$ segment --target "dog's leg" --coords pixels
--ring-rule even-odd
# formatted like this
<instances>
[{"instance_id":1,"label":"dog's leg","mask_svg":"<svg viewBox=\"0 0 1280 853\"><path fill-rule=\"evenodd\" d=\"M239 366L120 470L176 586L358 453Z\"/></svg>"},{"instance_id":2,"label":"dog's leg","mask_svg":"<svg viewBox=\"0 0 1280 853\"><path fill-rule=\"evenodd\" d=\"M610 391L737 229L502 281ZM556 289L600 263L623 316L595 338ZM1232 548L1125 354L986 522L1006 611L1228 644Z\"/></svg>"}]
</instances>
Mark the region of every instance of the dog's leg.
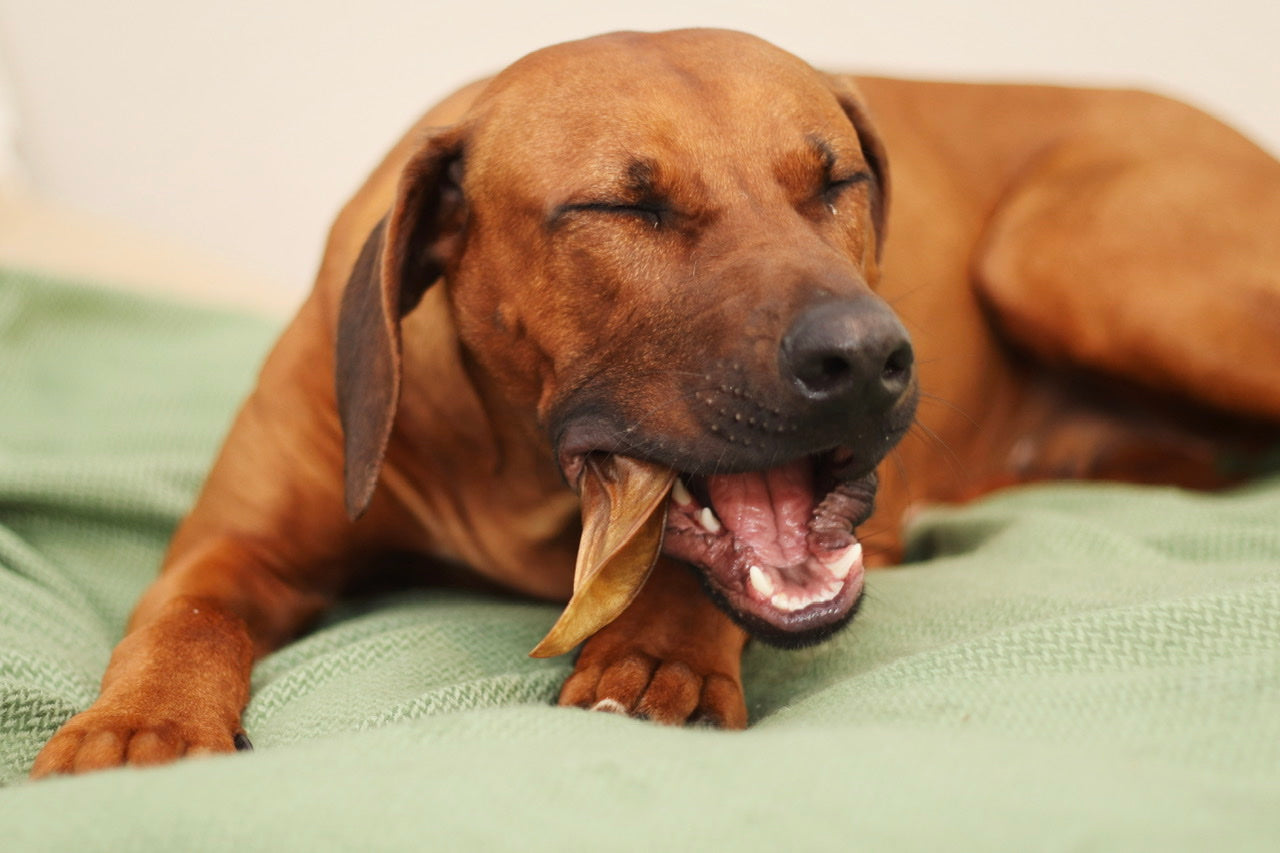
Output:
<instances>
[{"instance_id":1,"label":"dog's leg","mask_svg":"<svg viewBox=\"0 0 1280 853\"><path fill-rule=\"evenodd\" d=\"M566 680L559 698L560 704L629 714L668 724L703 722L726 728L746 728L747 716L740 675L740 659L747 637L705 594L690 570L662 557L639 596L620 617L589 639L582 648L573 674Z\"/></svg>"},{"instance_id":2,"label":"dog's leg","mask_svg":"<svg viewBox=\"0 0 1280 853\"><path fill-rule=\"evenodd\" d=\"M341 490L341 449L334 419L312 415L332 391L321 372L294 371L295 359L321 360L303 344L304 334L286 334L263 372L263 383L242 409L196 506L175 535L161 575L142 597L104 675L100 696L89 709L67 721L40 753L31 772L37 777L128 764L160 763L191 753L232 751L237 745L241 713L248 699L251 665L256 658L286 642L331 600L350 572L362 530L373 536L389 508L377 503L357 526L346 521Z\"/></svg>"},{"instance_id":3,"label":"dog's leg","mask_svg":"<svg viewBox=\"0 0 1280 853\"><path fill-rule=\"evenodd\" d=\"M978 287L1004 334L1042 357L1094 369L1242 415L1280 421L1280 219L1280 163L1228 127L1184 105L1151 96L1129 95L1118 115L1084 126L1079 135L1063 140L1030 166L998 205L974 263Z\"/></svg>"},{"instance_id":4,"label":"dog's leg","mask_svg":"<svg viewBox=\"0 0 1280 853\"><path fill-rule=\"evenodd\" d=\"M228 541L218 541L189 561L170 568L143 598L131 621L130 630L113 652L98 698L90 708L67 722L42 750L33 767L32 776L84 771L120 765L161 763L188 754L232 751L240 730L240 716L248 698L250 670L254 658L272 645L270 637L315 611L309 596L284 584L247 551Z\"/></svg>"}]
</instances>

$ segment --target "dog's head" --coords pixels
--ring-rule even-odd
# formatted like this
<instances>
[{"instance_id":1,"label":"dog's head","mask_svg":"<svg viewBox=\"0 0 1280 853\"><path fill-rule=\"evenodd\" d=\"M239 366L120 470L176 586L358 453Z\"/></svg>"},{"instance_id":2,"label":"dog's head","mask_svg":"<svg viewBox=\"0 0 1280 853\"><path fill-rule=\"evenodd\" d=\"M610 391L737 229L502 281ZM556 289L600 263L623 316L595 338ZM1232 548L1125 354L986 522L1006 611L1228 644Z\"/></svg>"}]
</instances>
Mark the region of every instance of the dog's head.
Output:
<instances>
[{"instance_id":1,"label":"dog's head","mask_svg":"<svg viewBox=\"0 0 1280 853\"><path fill-rule=\"evenodd\" d=\"M885 152L855 93L777 48L749 36L718 30L617 35L554 47L528 56L496 77L460 124L431 135L403 173L394 208L367 242L344 297L338 345L339 406L346 432L348 509L357 515L370 499L391 428L399 385L400 319L435 281L443 280L458 335L478 378L535 417L571 485L576 483L590 454L624 454L681 471L670 505L664 552L701 568L707 587L731 615L762 638L795 644L823 637L851 615L862 591L862 563L853 528L871 515L876 466L913 421L916 391L912 352L905 329L875 292L885 228L888 182Z\"/></svg>"}]
</instances>

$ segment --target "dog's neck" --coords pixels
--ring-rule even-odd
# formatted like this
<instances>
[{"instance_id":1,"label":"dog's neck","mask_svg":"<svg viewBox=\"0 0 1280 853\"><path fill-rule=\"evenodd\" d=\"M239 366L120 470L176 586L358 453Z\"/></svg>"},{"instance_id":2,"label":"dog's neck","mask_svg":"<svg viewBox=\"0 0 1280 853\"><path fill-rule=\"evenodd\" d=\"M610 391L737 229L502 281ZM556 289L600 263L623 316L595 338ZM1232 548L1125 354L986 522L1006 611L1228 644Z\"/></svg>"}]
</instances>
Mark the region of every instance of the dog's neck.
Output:
<instances>
[{"instance_id":1,"label":"dog's neck","mask_svg":"<svg viewBox=\"0 0 1280 853\"><path fill-rule=\"evenodd\" d=\"M452 321L443 289L433 288L403 321L402 390L390 450L384 464L383 483L416 515L432 541L433 549L487 571L503 582L527 587L534 594L555 597L568 593L579 531L578 499L564 482L532 408L512 403L494 378L468 357ZM467 489L465 501L451 484L464 479L487 487ZM505 520L501 529L490 529L494 518Z\"/></svg>"}]
</instances>

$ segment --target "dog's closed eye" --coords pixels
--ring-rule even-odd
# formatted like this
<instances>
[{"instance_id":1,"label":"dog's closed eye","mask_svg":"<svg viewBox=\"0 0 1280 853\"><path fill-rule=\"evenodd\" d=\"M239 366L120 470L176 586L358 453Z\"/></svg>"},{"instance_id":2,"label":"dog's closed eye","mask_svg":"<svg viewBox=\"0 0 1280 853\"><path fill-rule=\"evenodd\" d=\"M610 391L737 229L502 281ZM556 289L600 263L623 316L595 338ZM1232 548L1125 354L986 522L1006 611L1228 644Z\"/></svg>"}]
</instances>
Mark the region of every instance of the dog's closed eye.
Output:
<instances>
[{"instance_id":1,"label":"dog's closed eye","mask_svg":"<svg viewBox=\"0 0 1280 853\"><path fill-rule=\"evenodd\" d=\"M829 204L833 204L845 191L854 186L869 182L873 176L863 169L841 177L829 172L822 190L823 199Z\"/></svg>"},{"instance_id":2,"label":"dog's closed eye","mask_svg":"<svg viewBox=\"0 0 1280 853\"><path fill-rule=\"evenodd\" d=\"M669 207L660 200L633 202L617 200L606 200L574 203L559 206L552 214L549 223L553 228L565 217L571 214L585 212L593 212L635 218L655 228L660 228L670 213Z\"/></svg>"}]
</instances>

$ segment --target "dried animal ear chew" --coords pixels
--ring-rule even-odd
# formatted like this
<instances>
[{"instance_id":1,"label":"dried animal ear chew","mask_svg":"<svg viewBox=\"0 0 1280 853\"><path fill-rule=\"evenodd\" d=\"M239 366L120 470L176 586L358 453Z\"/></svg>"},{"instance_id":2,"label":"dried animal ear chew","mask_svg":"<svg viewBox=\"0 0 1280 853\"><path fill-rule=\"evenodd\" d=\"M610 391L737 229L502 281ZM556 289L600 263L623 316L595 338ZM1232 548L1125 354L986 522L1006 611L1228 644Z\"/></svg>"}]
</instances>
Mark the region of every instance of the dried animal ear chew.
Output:
<instances>
[{"instance_id":1,"label":"dried animal ear chew","mask_svg":"<svg viewBox=\"0 0 1280 853\"><path fill-rule=\"evenodd\" d=\"M667 498L677 474L670 469L619 455L588 458L580 482L583 529L576 563L573 595L560 617L544 639L529 654L534 657L550 657L566 653L619 616L640 592L659 555L665 530Z\"/></svg>"}]
</instances>

